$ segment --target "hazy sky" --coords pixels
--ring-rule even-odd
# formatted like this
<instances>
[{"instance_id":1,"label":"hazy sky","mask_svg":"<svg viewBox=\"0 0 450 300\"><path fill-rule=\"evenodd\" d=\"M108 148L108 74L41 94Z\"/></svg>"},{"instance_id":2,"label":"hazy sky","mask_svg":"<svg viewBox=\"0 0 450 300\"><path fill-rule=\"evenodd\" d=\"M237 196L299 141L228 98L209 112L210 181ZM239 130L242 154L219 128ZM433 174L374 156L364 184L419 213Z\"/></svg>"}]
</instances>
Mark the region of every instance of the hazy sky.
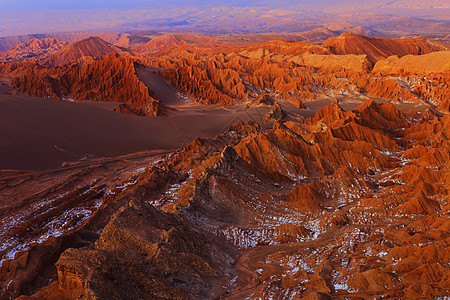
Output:
<instances>
[{"instance_id":1,"label":"hazy sky","mask_svg":"<svg viewBox=\"0 0 450 300\"><path fill-rule=\"evenodd\" d=\"M176 29L184 30L188 23L193 25L187 29L195 31L205 28L209 30L216 30L235 25L235 30L244 32L251 31L259 24L270 26L276 18L286 18L285 24L301 20L323 21L327 22L331 20L329 16L350 13L357 25L365 25L360 19L359 15L371 15L377 13L401 16L414 16L450 20L450 7L449 0L326 0L0 0L0 36L18 35L22 34L73 31L110 31L159 29L163 30ZM282 30L300 30L293 25ZM348 15L337 20L348 19ZM259 25L258 30L264 27ZM254 26L249 29L249 24Z\"/></svg>"},{"instance_id":2,"label":"hazy sky","mask_svg":"<svg viewBox=\"0 0 450 300\"><path fill-rule=\"evenodd\" d=\"M139 5L144 2L154 2L156 1L134 0L119 1L117 0L95 0L97 1L89 0L37 0L0 0L0 4L2 8L7 9L74 9L78 9L83 8L87 9L106 8L126 8L130 6L135 6Z\"/></svg>"},{"instance_id":3,"label":"hazy sky","mask_svg":"<svg viewBox=\"0 0 450 300\"><path fill-rule=\"evenodd\" d=\"M273 1L234 0L228 1L208 0L192 0L188 1L176 0L99 0L34 0L0 0L0 6L4 9L126 9L144 7L148 8L154 5L159 6L163 5L168 6L178 6L211 5L209 4L220 5L230 5L237 6L257 5L265 1L264 5L267 5ZM311 2L312 0L295 1L291 0L281 0L281 1L272 2L277 6L281 3L288 4L286 3Z\"/></svg>"},{"instance_id":4,"label":"hazy sky","mask_svg":"<svg viewBox=\"0 0 450 300\"><path fill-rule=\"evenodd\" d=\"M400 8L413 10L428 9L450 9L450 4L449 0L369 0L362 1L358 0L255 0L0 0L0 10L21 9L52 9L56 10L65 9L116 9L123 10L139 8L146 9L157 8L200 7L204 6L239 7L266 7L280 9L292 8L301 9L305 7L322 11L328 8L345 8L348 10L365 8L370 9L377 9L381 7L387 7L390 9Z\"/></svg>"}]
</instances>

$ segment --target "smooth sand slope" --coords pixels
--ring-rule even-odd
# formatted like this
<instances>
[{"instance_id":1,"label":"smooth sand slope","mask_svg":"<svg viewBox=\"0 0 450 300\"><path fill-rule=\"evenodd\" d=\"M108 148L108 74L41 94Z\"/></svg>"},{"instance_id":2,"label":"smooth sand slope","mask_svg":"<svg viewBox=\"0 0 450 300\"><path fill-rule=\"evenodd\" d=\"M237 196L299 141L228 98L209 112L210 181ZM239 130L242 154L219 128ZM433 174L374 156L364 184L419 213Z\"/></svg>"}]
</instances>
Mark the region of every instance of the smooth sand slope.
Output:
<instances>
[{"instance_id":1,"label":"smooth sand slope","mask_svg":"<svg viewBox=\"0 0 450 300\"><path fill-rule=\"evenodd\" d=\"M176 89L171 86L167 81L156 74L152 72L152 68L141 65L136 66L136 72L138 77L149 89L155 93L164 105L169 106L174 106L178 105L183 104L183 100L180 96Z\"/></svg>"},{"instance_id":2,"label":"smooth sand slope","mask_svg":"<svg viewBox=\"0 0 450 300\"><path fill-rule=\"evenodd\" d=\"M57 101L31 97L5 94L0 94L0 169L38 170L59 167L63 162L77 160L89 155L93 157L116 156L139 151L161 149L174 149L182 146L190 142L196 137L212 137L225 130L231 125L239 121L256 120L261 120L267 111L268 107L261 107L233 112L222 109L214 109L206 111L193 111L175 114L169 117L138 117L125 115L104 109L90 103L81 103Z\"/></svg>"}]
</instances>

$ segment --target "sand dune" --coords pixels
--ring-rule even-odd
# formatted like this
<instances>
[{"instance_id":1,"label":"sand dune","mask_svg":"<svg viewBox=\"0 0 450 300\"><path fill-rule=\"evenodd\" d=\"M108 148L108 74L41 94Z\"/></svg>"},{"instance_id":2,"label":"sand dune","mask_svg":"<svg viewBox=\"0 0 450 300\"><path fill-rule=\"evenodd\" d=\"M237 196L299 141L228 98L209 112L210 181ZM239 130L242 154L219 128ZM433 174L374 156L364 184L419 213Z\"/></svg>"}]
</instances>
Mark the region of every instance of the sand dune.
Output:
<instances>
[{"instance_id":1,"label":"sand dune","mask_svg":"<svg viewBox=\"0 0 450 300\"><path fill-rule=\"evenodd\" d=\"M2 94L0 98L0 130L2 137L0 141L0 169L13 169L34 170L58 167L65 161L73 161L90 154L96 157L121 155L138 151L158 149L175 149L188 143L198 136L203 137L212 137L226 129L232 124L241 120L261 120L267 111L267 108L261 107L234 113L223 109L213 109L207 112L194 112L176 114L170 117L139 117L126 115L110 111L91 103L80 103L57 101L16 95Z\"/></svg>"},{"instance_id":2,"label":"sand dune","mask_svg":"<svg viewBox=\"0 0 450 300\"><path fill-rule=\"evenodd\" d=\"M142 65L138 65L136 68L136 73L140 81L141 81L152 91L157 95L160 100L162 104L169 106L178 105L182 103L183 101L180 96L176 89L171 86L168 82L154 73L149 70L151 69Z\"/></svg>"}]
</instances>

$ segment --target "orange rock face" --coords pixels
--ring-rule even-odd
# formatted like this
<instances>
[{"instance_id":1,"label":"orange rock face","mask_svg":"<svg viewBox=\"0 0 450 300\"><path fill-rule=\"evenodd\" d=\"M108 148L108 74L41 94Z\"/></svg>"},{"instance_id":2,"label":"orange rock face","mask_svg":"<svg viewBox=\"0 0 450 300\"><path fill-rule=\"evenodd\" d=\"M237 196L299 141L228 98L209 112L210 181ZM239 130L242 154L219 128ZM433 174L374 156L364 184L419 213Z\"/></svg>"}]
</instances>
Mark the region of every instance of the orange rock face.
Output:
<instances>
[{"instance_id":1,"label":"orange rock face","mask_svg":"<svg viewBox=\"0 0 450 300\"><path fill-rule=\"evenodd\" d=\"M191 46L178 46L167 52L163 50L147 63L169 71L161 73L168 81L182 92L191 96L203 103L229 105L233 102L245 102L270 91L277 98L297 103L303 100L315 100L325 95L331 97L360 95L385 99L395 103L424 101L437 106L441 105L444 110L447 91L447 65L445 57L448 46L421 38L405 39L377 39L364 37L353 34L344 34L339 37L330 39L321 46L305 43L293 43L278 41L273 41L240 48L224 48L222 52L197 51ZM392 55L402 56L414 55L400 59L410 66L406 69L401 66L402 62L390 62L389 67L381 60L374 69L374 63ZM426 80L419 76L429 75ZM427 69L421 68L425 64Z\"/></svg>"},{"instance_id":2,"label":"orange rock face","mask_svg":"<svg viewBox=\"0 0 450 300\"><path fill-rule=\"evenodd\" d=\"M446 73L450 72L450 51L440 51L418 56L414 55L408 55L401 58L394 56L387 58L388 59L378 61L375 65L372 71L374 73L379 73L384 75L399 74L407 75L416 74L420 74L427 75L431 73Z\"/></svg>"},{"instance_id":3,"label":"orange rock face","mask_svg":"<svg viewBox=\"0 0 450 300\"><path fill-rule=\"evenodd\" d=\"M375 65L371 73L380 76L392 76L402 86L409 89L412 93L416 95L421 99L425 100L438 106L441 111L448 112L448 96L450 92L449 84L450 80L450 62L449 64L450 55L450 51L442 51L419 56L413 56L409 55L401 58L395 57L391 57L385 60L378 61Z\"/></svg>"},{"instance_id":4,"label":"orange rock face","mask_svg":"<svg viewBox=\"0 0 450 300\"><path fill-rule=\"evenodd\" d=\"M72 249L65 251L56 264L58 271L58 281L57 286L49 287L40 292L44 295L48 295L46 291L53 293L63 294L68 298L80 297L85 298L93 297L102 299L111 298L124 298L132 296L139 298L173 298L184 299L194 296L202 298L211 294L211 283L221 278L225 275L223 270L230 267L233 257L232 253L226 253L224 249L208 243L208 238L189 229L178 217L163 213L149 204L130 202L128 207L123 207L113 216L92 249ZM112 277L116 283L111 281Z\"/></svg>"},{"instance_id":5,"label":"orange rock face","mask_svg":"<svg viewBox=\"0 0 450 300\"><path fill-rule=\"evenodd\" d=\"M159 101L150 95L147 88L138 78L135 71L132 59L119 57L115 54L113 54L98 60L80 60L76 63L63 67L48 69L44 69L38 72L30 71L20 76L15 78L12 84L17 89L18 93L36 96L44 98L50 98L66 100L115 102L126 103L118 108L119 111L139 115L153 116L158 113L159 105Z\"/></svg>"}]
</instances>

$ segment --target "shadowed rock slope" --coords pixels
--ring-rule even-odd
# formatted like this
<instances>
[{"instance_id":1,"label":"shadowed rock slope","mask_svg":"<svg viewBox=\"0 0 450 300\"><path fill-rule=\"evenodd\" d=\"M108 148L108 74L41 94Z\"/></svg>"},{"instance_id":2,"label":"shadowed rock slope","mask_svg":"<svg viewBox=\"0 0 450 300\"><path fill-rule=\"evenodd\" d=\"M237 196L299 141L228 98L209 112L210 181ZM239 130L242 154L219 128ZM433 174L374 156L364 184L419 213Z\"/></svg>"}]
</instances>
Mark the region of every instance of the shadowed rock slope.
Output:
<instances>
[{"instance_id":1,"label":"shadowed rock slope","mask_svg":"<svg viewBox=\"0 0 450 300\"><path fill-rule=\"evenodd\" d=\"M59 282L46 290L51 293L53 288L59 295L71 299L77 298L112 299L122 299L130 297L148 299L152 298L169 299L208 298L212 292L211 287L213 282L222 279L226 270L230 269L233 261L233 253L228 253L217 245L211 244L208 237L203 234L199 234L184 224L183 219L171 214L167 214L148 204L131 201L128 205L123 207L113 215L99 238L91 248L75 249L70 249L64 252L56 264Z\"/></svg>"}]
</instances>

